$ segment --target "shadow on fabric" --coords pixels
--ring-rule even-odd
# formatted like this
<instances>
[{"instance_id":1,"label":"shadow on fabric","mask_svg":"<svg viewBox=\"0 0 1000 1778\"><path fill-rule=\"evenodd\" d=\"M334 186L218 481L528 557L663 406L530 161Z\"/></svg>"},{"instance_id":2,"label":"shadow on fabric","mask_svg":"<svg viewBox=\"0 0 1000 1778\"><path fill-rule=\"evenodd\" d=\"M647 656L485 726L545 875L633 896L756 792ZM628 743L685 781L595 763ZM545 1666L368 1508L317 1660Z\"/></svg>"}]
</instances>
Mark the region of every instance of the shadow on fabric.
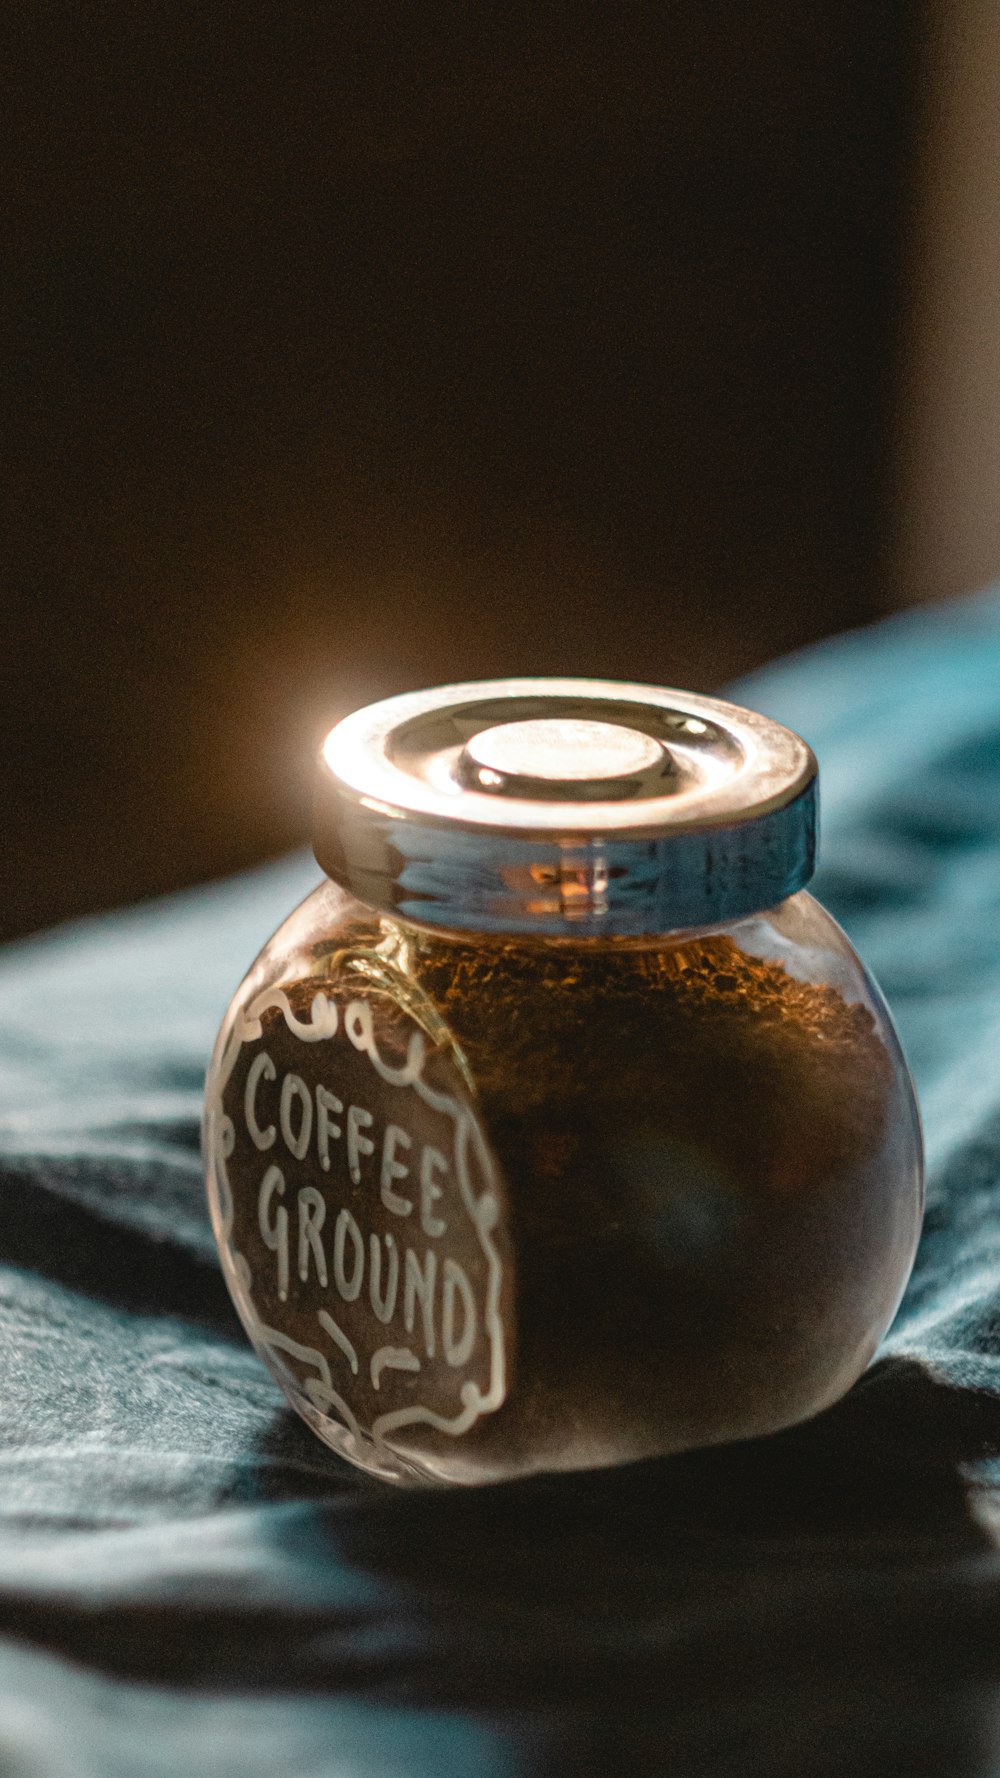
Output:
<instances>
[{"instance_id":1,"label":"shadow on fabric","mask_svg":"<svg viewBox=\"0 0 1000 1778\"><path fill-rule=\"evenodd\" d=\"M1000 1646L983 1634L1000 1594L992 1540L964 1466L1000 1453L1000 1403L992 1395L942 1385L914 1360L890 1359L877 1363L850 1396L813 1422L761 1441L585 1475L550 1477L471 1490L385 1491L329 1458L325 1491L317 1474L305 1499L300 1476L262 1501L256 1531L270 1540L278 1570L309 1569L321 1598L309 1608L256 1611L121 1604L110 1617L72 1608L8 1608L0 1629L128 1680L154 1682L167 1666L175 1683L274 1693L340 1690L377 1702L466 1714L502 1732L518 1771L537 1778L704 1773L714 1778L906 1772L913 1778L983 1778L999 1748L987 1694L1000 1680ZM283 1409L267 1427L259 1457L315 1458L315 1440L294 1415Z\"/></svg>"}]
</instances>

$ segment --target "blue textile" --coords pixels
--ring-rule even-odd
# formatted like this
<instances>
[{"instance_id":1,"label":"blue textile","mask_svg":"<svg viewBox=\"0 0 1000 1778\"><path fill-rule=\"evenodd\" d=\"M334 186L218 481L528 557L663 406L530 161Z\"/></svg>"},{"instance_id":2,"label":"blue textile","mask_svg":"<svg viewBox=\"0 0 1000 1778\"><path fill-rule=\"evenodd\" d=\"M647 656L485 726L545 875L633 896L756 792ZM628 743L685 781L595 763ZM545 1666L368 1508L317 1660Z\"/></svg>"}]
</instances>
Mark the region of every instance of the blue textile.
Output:
<instances>
[{"instance_id":1,"label":"blue textile","mask_svg":"<svg viewBox=\"0 0 1000 1778\"><path fill-rule=\"evenodd\" d=\"M291 1413L243 1337L221 1283L203 1202L197 1126L205 1060L226 1000L265 937L318 877L307 857L12 947L0 958L0 1476L0 1778L478 1778L710 1774L710 1778L901 1773L956 1778L1000 1769L1000 1209L1000 596L989 594L821 645L738 686L735 695L797 726L816 746L823 773L822 897L846 926L891 1003L922 1092L930 1165L927 1225L911 1287L881 1356L846 1401L808 1426L749 1445L611 1472L460 1492L392 1492L338 1465Z\"/></svg>"}]
</instances>

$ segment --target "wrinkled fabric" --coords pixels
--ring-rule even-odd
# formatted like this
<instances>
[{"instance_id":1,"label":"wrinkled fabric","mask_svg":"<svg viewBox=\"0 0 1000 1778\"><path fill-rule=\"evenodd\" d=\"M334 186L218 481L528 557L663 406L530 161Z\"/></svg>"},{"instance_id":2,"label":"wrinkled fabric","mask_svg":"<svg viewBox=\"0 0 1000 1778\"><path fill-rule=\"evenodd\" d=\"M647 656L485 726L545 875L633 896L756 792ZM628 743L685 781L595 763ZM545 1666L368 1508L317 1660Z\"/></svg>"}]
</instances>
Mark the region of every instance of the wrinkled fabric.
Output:
<instances>
[{"instance_id":1,"label":"wrinkled fabric","mask_svg":"<svg viewBox=\"0 0 1000 1778\"><path fill-rule=\"evenodd\" d=\"M339 1464L293 1415L243 1337L220 1277L204 1205L198 1131L203 1075L214 1032L237 981L267 936L319 877L309 857L10 947L0 959L0 1778L484 1778L618 1775L988 1774L1000 1770L1000 789L1000 596L989 594L830 642L747 680L734 694L802 730L819 753L823 785L822 866L815 890L843 923L889 999L922 1094L929 1162L927 1221L910 1289L880 1355L847 1399L812 1423L763 1441L589 1476L549 1478L467 1492L390 1490Z\"/></svg>"}]
</instances>

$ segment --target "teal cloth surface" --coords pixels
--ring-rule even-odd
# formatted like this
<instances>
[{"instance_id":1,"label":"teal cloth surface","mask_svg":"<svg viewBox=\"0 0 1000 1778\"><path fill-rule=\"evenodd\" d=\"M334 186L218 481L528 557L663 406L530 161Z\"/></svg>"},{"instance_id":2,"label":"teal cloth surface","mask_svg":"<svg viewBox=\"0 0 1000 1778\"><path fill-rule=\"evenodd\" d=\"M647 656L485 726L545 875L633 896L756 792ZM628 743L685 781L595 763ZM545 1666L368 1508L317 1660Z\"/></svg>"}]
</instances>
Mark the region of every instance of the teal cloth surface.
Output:
<instances>
[{"instance_id":1,"label":"teal cloth surface","mask_svg":"<svg viewBox=\"0 0 1000 1778\"><path fill-rule=\"evenodd\" d=\"M455 1493L390 1491L341 1466L292 1415L244 1339L221 1282L203 1201L197 1125L207 1051L232 989L267 935L318 878L303 855L251 875L12 946L0 960L0 1778L561 1778L561 1774L687 1775L990 1774L1000 1764L1000 1089L1000 596L989 594L828 643L745 681L734 694L802 730L818 751L823 781L820 896L844 924L889 998L922 1093L929 1158L928 1216L912 1284L882 1353L848 1399L807 1427L744 1446L606 1473Z\"/></svg>"}]
</instances>

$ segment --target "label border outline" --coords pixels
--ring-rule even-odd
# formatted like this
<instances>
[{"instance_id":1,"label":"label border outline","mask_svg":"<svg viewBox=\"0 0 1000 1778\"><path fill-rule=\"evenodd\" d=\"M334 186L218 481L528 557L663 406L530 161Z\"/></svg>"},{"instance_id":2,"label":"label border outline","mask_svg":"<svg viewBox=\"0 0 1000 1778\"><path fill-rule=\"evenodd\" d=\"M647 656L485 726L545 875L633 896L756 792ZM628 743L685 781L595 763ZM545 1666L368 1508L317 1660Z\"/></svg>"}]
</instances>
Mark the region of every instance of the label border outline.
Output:
<instances>
[{"instance_id":1,"label":"label border outline","mask_svg":"<svg viewBox=\"0 0 1000 1778\"><path fill-rule=\"evenodd\" d=\"M492 1234L501 1217L494 1162L470 1105L432 1088L422 1075L428 1047L420 1027L411 1033L406 1062L395 1069L379 1055L369 1003L357 996L346 1001L342 1014L337 1002L318 990L311 1002L309 1020L298 1019L282 986L262 988L246 1006L238 1008L217 1065L211 1068L212 1085L206 1101L206 1144L217 1202L219 1244L225 1270L254 1344L276 1354L282 1352L316 1368L319 1376L298 1382L318 1412L332 1406L342 1419L347 1436L359 1445L372 1443L395 1454L388 1435L409 1425L427 1425L457 1439L480 1418L500 1408L506 1398L506 1354L500 1303L504 1267ZM273 1008L279 1010L291 1035L312 1044L334 1037L339 1028L389 1085L411 1086L427 1106L452 1118L456 1177L462 1201L488 1263L488 1274L484 1320L490 1345L489 1386L485 1392L469 1378L460 1387L461 1410L452 1420L418 1404L381 1414L367 1433L333 1384L328 1357L318 1350L298 1343L261 1319L252 1298L253 1276L243 1255L232 1244L234 1202L227 1164L235 1145L235 1126L223 1107L223 1096L242 1046L262 1036L262 1014ZM476 1148L490 1182L477 1198L469 1176L469 1142Z\"/></svg>"}]
</instances>

